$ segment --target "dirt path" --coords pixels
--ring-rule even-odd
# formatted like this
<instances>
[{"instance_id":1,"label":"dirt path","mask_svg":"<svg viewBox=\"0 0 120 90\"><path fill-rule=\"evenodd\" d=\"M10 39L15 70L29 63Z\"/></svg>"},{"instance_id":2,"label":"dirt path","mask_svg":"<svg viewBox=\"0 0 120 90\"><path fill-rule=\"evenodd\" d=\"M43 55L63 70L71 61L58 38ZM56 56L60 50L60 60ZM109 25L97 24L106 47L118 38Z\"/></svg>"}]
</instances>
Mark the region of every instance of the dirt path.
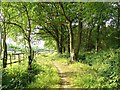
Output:
<instances>
[{"instance_id":1,"label":"dirt path","mask_svg":"<svg viewBox=\"0 0 120 90\"><path fill-rule=\"evenodd\" d=\"M71 72L66 70L67 68L67 64L63 63L61 64L55 61L53 61L53 63L58 70L59 74L59 75L61 79L60 86L61 84L60 88L71 88L71 84L69 79L69 75Z\"/></svg>"}]
</instances>

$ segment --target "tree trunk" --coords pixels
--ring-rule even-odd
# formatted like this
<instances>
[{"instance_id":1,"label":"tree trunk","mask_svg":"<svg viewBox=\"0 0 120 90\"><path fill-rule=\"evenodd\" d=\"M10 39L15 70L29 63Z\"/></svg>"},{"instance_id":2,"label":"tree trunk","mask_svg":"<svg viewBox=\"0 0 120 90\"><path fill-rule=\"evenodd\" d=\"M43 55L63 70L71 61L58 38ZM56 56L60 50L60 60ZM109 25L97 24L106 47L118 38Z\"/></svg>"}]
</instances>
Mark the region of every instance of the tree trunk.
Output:
<instances>
[{"instance_id":1,"label":"tree trunk","mask_svg":"<svg viewBox=\"0 0 120 90\"><path fill-rule=\"evenodd\" d=\"M28 29L29 27L28 34L28 38L27 36L28 40L27 38L29 48L29 52L28 61L28 69L30 73L32 68L33 54L31 44L31 37L30 37L32 29L31 31L32 26L31 28L31 22L28 10L25 4L23 4L23 5L25 9L28 21ZM30 80L31 82L31 77Z\"/></svg>"},{"instance_id":2,"label":"tree trunk","mask_svg":"<svg viewBox=\"0 0 120 90\"><path fill-rule=\"evenodd\" d=\"M88 40L87 51L91 51L92 50L92 46L91 39L92 29L90 29L88 36Z\"/></svg>"},{"instance_id":3,"label":"tree trunk","mask_svg":"<svg viewBox=\"0 0 120 90\"><path fill-rule=\"evenodd\" d=\"M83 6L82 8L82 2L80 2L80 9L79 7L80 11L79 15L80 14L78 17L79 21L78 30L78 36L76 44L75 52L75 56L74 59L77 60L78 59L78 55L80 50L80 48L82 37L82 30L83 26L82 23L83 25L82 20L82 14L83 8L82 10Z\"/></svg>"},{"instance_id":4,"label":"tree trunk","mask_svg":"<svg viewBox=\"0 0 120 90\"><path fill-rule=\"evenodd\" d=\"M69 27L68 25L69 29L67 30L69 30L70 44L70 61L71 63L74 59L74 46L73 42L74 44L73 40L74 40L72 26L72 19L71 21L69 17L67 17L67 16L64 9L63 5L60 1L59 4L63 12L63 14L68 22L69 22Z\"/></svg>"},{"instance_id":5,"label":"tree trunk","mask_svg":"<svg viewBox=\"0 0 120 90\"><path fill-rule=\"evenodd\" d=\"M63 50L64 54L66 50L65 46L64 45Z\"/></svg>"},{"instance_id":6,"label":"tree trunk","mask_svg":"<svg viewBox=\"0 0 120 90\"><path fill-rule=\"evenodd\" d=\"M6 68L7 62L7 46L6 42L4 42L3 47L4 47L3 58L3 68Z\"/></svg>"},{"instance_id":7,"label":"tree trunk","mask_svg":"<svg viewBox=\"0 0 120 90\"><path fill-rule=\"evenodd\" d=\"M118 2L118 14L117 19L118 17L117 23L117 27L119 30L120 26L120 2Z\"/></svg>"},{"instance_id":8,"label":"tree trunk","mask_svg":"<svg viewBox=\"0 0 120 90\"><path fill-rule=\"evenodd\" d=\"M100 29L100 25L98 25L97 28L97 33L96 46L96 50L98 53L99 49L99 41Z\"/></svg>"},{"instance_id":9,"label":"tree trunk","mask_svg":"<svg viewBox=\"0 0 120 90\"><path fill-rule=\"evenodd\" d=\"M120 47L120 2L118 2L118 14L117 18L118 18L117 22L117 26L118 32L117 31L118 34L118 38L117 42L119 46L117 47Z\"/></svg>"},{"instance_id":10,"label":"tree trunk","mask_svg":"<svg viewBox=\"0 0 120 90\"><path fill-rule=\"evenodd\" d=\"M4 27L4 32L3 30L4 35L3 40L3 50L4 48L3 55L3 68L6 68L7 62L7 50L6 37L6 28L5 23L3 23Z\"/></svg>"},{"instance_id":11,"label":"tree trunk","mask_svg":"<svg viewBox=\"0 0 120 90\"><path fill-rule=\"evenodd\" d=\"M68 35L67 46L68 52L70 55L70 38L69 33L68 31Z\"/></svg>"},{"instance_id":12,"label":"tree trunk","mask_svg":"<svg viewBox=\"0 0 120 90\"><path fill-rule=\"evenodd\" d=\"M78 28L78 34L77 45L75 51L75 57L74 57L76 61L78 58L78 56L80 48L82 37L82 18L80 18Z\"/></svg>"},{"instance_id":13,"label":"tree trunk","mask_svg":"<svg viewBox=\"0 0 120 90\"><path fill-rule=\"evenodd\" d=\"M70 42L70 62L73 62L74 58L74 47L73 40L74 40L73 36L72 23L71 21L69 24L69 30Z\"/></svg>"},{"instance_id":14,"label":"tree trunk","mask_svg":"<svg viewBox=\"0 0 120 90\"><path fill-rule=\"evenodd\" d=\"M60 54L62 54L62 37L60 33L59 32L58 27L57 27L53 25L55 29L54 29L56 36L55 38L57 46L57 52Z\"/></svg>"},{"instance_id":15,"label":"tree trunk","mask_svg":"<svg viewBox=\"0 0 120 90\"><path fill-rule=\"evenodd\" d=\"M29 64L28 69L31 70L32 68L32 62L33 58L32 49L30 41L30 38L28 41L29 48L29 52L28 61L29 59L28 64Z\"/></svg>"},{"instance_id":16,"label":"tree trunk","mask_svg":"<svg viewBox=\"0 0 120 90\"><path fill-rule=\"evenodd\" d=\"M60 49L61 55L64 51L65 52L63 48L65 47L63 46L64 44L63 45L64 39L64 28L61 24L61 28L60 39Z\"/></svg>"},{"instance_id":17,"label":"tree trunk","mask_svg":"<svg viewBox=\"0 0 120 90\"><path fill-rule=\"evenodd\" d=\"M60 52L62 55L63 50L62 52L63 44L63 35L61 33L60 38Z\"/></svg>"},{"instance_id":18,"label":"tree trunk","mask_svg":"<svg viewBox=\"0 0 120 90\"><path fill-rule=\"evenodd\" d=\"M2 35L2 28L0 23L0 55L1 57L2 49L2 39L1 41Z\"/></svg>"},{"instance_id":19,"label":"tree trunk","mask_svg":"<svg viewBox=\"0 0 120 90\"><path fill-rule=\"evenodd\" d=\"M57 47L57 51L60 55L61 52L60 51L60 46L59 39L57 39L56 42Z\"/></svg>"}]
</instances>

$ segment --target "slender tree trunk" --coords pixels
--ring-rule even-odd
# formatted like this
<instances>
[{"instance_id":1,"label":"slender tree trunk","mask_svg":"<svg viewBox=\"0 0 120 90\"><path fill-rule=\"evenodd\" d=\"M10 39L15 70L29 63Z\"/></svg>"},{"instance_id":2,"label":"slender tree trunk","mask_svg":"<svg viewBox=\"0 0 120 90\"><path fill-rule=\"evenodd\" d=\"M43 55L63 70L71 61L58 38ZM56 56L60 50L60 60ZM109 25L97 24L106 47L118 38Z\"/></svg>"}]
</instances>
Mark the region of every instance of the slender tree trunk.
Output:
<instances>
[{"instance_id":1,"label":"slender tree trunk","mask_svg":"<svg viewBox=\"0 0 120 90\"><path fill-rule=\"evenodd\" d=\"M118 2L118 14L117 19L118 17L117 24L118 34L118 38L117 42L119 46L117 47L120 47L120 2Z\"/></svg>"},{"instance_id":2,"label":"slender tree trunk","mask_svg":"<svg viewBox=\"0 0 120 90\"><path fill-rule=\"evenodd\" d=\"M64 29L62 25L61 26L60 40L60 50L61 54L62 54L64 50L62 49L64 48L63 44L64 40L64 30L62 29Z\"/></svg>"},{"instance_id":3,"label":"slender tree trunk","mask_svg":"<svg viewBox=\"0 0 120 90\"><path fill-rule=\"evenodd\" d=\"M70 20L69 16L68 18L65 12L63 4L60 2L59 4L61 8L66 19L69 23L69 27L68 25L69 29L67 30L69 30L70 44L70 61L71 63L74 59L74 44L73 40L74 40L72 26L72 20Z\"/></svg>"},{"instance_id":4,"label":"slender tree trunk","mask_svg":"<svg viewBox=\"0 0 120 90\"><path fill-rule=\"evenodd\" d=\"M117 23L117 27L119 30L120 26L120 2L118 2L118 14L117 19L118 17Z\"/></svg>"},{"instance_id":5,"label":"slender tree trunk","mask_svg":"<svg viewBox=\"0 0 120 90\"><path fill-rule=\"evenodd\" d=\"M32 64L33 58L32 49L30 41L30 39L28 40L29 50L29 54L28 58L29 60L28 62L29 66L28 64L28 70L31 70L32 68Z\"/></svg>"},{"instance_id":6,"label":"slender tree trunk","mask_svg":"<svg viewBox=\"0 0 120 90\"><path fill-rule=\"evenodd\" d=\"M88 36L88 40L87 51L93 50L92 49L92 48L91 45L92 47L91 43L92 45L91 40L92 29L90 29Z\"/></svg>"},{"instance_id":7,"label":"slender tree trunk","mask_svg":"<svg viewBox=\"0 0 120 90\"><path fill-rule=\"evenodd\" d=\"M56 37L55 41L56 39L57 46L57 50L60 55L61 53L61 47L60 42L61 44L59 33L57 27L55 31L57 37Z\"/></svg>"},{"instance_id":8,"label":"slender tree trunk","mask_svg":"<svg viewBox=\"0 0 120 90\"><path fill-rule=\"evenodd\" d=\"M32 29L31 31L32 26L31 28L31 22L28 10L25 4L23 4L24 7L26 12L28 23L28 29L29 27L28 34L28 38L27 36L28 40L27 38L29 48L29 52L28 61L28 70L31 72L32 67L33 55L31 44L31 37L30 37ZM31 79L30 77L30 81L31 83Z\"/></svg>"},{"instance_id":9,"label":"slender tree trunk","mask_svg":"<svg viewBox=\"0 0 120 90\"><path fill-rule=\"evenodd\" d=\"M79 21L78 30L78 36L76 44L75 52L75 56L74 59L77 60L78 58L78 56L80 49L82 38L82 30L83 26L82 23L83 25L82 20L82 14L83 8L82 10L83 6L82 8L82 2L80 2L80 8L79 6L80 11L79 15L80 13L80 16L78 16Z\"/></svg>"},{"instance_id":10,"label":"slender tree trunk","mask_svg":"<svg viewBox=\"0 0 120 90\"><path fill-rule=\"evenodd\" d=\"M54 29L56 36L55 41L56 39L57 49L58 53L61 54L62 54L62 34L59 32L58 27L57 27L53 25L55 29Z\"/></svg>"},{"instance_id":11,"label":"slender tree trunk","mask_svg":"<svg viewBox=\"0 0 120 90\"><path fill-rule=\"evenodd\" d=\"M67 46L68 52L70 55L70 38L69 33L68 31L68 35Z\"/></svg>"},{"instance_id":12,"label":"slender tree trunk","mask_svg":"<svg viewBox=\"0 0 120 90\"><path fill-rule=\"evenodd\" d=\"M74 40L73 36L72 23L71 21L69 24L69 30L70 42L70 62L73 62L74 58L74 44L73 40Z\"/></svg>"},{"instance_id":13,"label":"slender tree trunk","mask_svg":"<svg viewBox=\"0 0 120 90\"><path fill-rule=\"evenodd\" d=\"M65 45L62 49L65 54L65 52L66 50Z\"/></svg>"},{"instance_id":14,"label":"slender tree trunk","mask_svg":"<svg viewBox=\"0 0 120 90\"><path fill-rule=\"evenodd\" d=\"M7 50L6 37L6 28L5 23L3 23L4 27L4 31L2 32L4 32L3 43L3 50L4 48L3 55L3 68L6 68L7 62Z\"/></svg>"},{"instance_id":15,"label":"slender tree trunk","mask_svg":"<svg viewBox=\"0 0 120 90\"><path fill-rule=\"evenodd\" d=\"M58 38L56 41L57 48L57 52L60 54L61 53L60 50L60 43Z\"/></svg>"},{"instance_id":16,"label":"slender tree trunk","mask_svg":"<svg viewBox=\"0 0 120 90\"><path fill-rule=\"evenodd\" d=\"M63 44L63 35L61 33L60 38L60 52L62 55L63 50L62 52Z\"/></svg>"},{"instance_id":17,"label":"slender tree trunk","mask_svg":"<svg viewBox=\"0 0 120 90\"><path fill-rule=\"evenodd\" d=\"M80 18L78 28L78 34L77 45L75 51L75 60L79 59L78 58L78 56L80 48L82 37L82 26L83 28L82 23L82 18Z\"/></svg>"},{"instance_id":18,"label":"slender tree trunk","mask_svg":"<svg viewBox=\"0 0 120 90\"><path fill-rule=\"evenodd\" d=\"M2 28L0 23L0 55L1 57L2 49L2 39L1 41L2 37Z\"/></svg>"},{"instance_id":19,"label":"slender tree trunk","mask_svg":"<svg viewBox=\"0 0 120 90\"><path fill-rule=\"evenodd\" d=\"M100 29L100 25L98 25L97 28L97 33L96 46L96 50L98 53L99 49L99 41Z\"/></svg>"},{"instance_id":20,"label":"slender tree trunk","mask_svg":"<svg viewBox=\"0 0 120 90\"><path fill-rule=\"evenodd\" d=\"M7 46L6 42L4 42L3 47L4 47L3 58L3 68L6 68L7 62Z\"/></svg>"}]
</instances>

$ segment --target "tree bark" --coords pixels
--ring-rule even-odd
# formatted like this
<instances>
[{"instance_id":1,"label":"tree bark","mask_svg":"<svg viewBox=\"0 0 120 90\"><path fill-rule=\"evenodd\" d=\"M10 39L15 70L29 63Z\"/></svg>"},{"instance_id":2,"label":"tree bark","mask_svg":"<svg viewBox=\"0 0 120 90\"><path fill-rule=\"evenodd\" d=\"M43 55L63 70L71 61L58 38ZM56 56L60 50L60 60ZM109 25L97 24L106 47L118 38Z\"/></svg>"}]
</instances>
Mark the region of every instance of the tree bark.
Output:
<instances>
[{"instance_id":1,"label":"tree bark","mask_svg":"<svg viewBox=\"0 0 120 90\"><path fill-rule=\"evenodd\" d=\"M82 18L82 14L83 8L82 10L83 6L82 8L82 2L80 2L80 9L79 7L80 11L79 13L80 15L78 17L79 20L78 25L78 36L76 44L75 53L75 58L74 56L75 60L78 60L78 57L80 49L82 38L82 31L83 27Z\"/></svg>"},{"instance_id":2,"label":"tree bark","mask_svg":"<svg viewBox=\"0 0 120 90\"><path fill-rule=\"evenodd\" d=\"M100 25L98 25L97 28L97 33L96 46L96 50L98 53L99 49L99 42L100 30Z\"/></svg>"},{"instance_id":3,"label":"tree bark","mask_svg":"<svg viewBox=\"0 0 120 90\"><path fill-rule=\"evenodd\" d=\"M61 54L62 54L64 50L63 51L64 45L63 47L64 37L64 33L62 25L61 24L61 29L60 33L61 31L60 36L60 50Z\"/></svg>"},{"instance_id":4,"label":"tree bark","mask_svg":"<svg viewBox=\"0 0 120 90\"><path fill-rule=\"evenodd\" d=\"M29 48L29 52L28 61L28 70L31 70L32 68L32 62L34 57L33 56L31 44L31 37L30 37L32 29L31 31L31 21L28 10L26 6L26 5L23 4L24 7L26 12L28 23L28 29L29 27L28 34L28 38L27 36L28 40L27 38Z\"/></svg>"},{"instance_id":5,"label":"tree bark","mask_svg":"<svg viewBox=\"0 0 120 90\"><path fill-rule=\"evenodd\" d=\"M53 27L57 29L53 30L55 31L56 37L55 39L57 44L57 50L60 55L62 53L61 48L61 43L62 43L60 39L62 37L58 34L60 34L57 27Z\"/></svg>"},{"instance_id":6,"label":"tree bark","mask_svg":"<svg viewBox=\"0 0 120 90\"><path fill-rule=\"evenodd\" d=\"M61 25L60 29L61 27L59 35L59 40L60 42L59 41L60 49L60 54L62 54L63 41L63 35L62 31L62 27Z\"/></svg>"},{"instance_id":7,"label":"tree bark","mask_svg":"<svg viewBox=\"0 0 120 90\"><path fill-rule=\"evenodd\" d=\"M88 36L88 41L87 45L88 43L87 47L87 51L91 51L92 49L91 37L92 33L92 29L90 29Z\"/></svg>"},{"instance_id":8,"label":"tree bark","mask_svg":"<svg viewBox=\"0 0 120 90\"><path fill-rule=\"evenodd\" d=\"M72 23L71 21L69 24L69 30L70 42L70 62L73 62L74 60L74 54L75 56L74 51L74 44L73 40L74 40L73 36Z\"/></svg>"},{"instance_id":9,"label":"tree bark","mask_svg":"<svg viewBox=\"0 0 120 90\"><path fill-rule=\"evenodd\" d=\"M69 29L67 30L69 30L70 44L70 62L73 62L74 58L74 41L73 43L74 40L72 26L72 20L69 19L71 18L68 18L66 14L62 3L60 2L59 4L63 12L63 14L66 19L69 23L69 27L68 25Z\"/></svg>"},{"instance_id":10,"label":"tree bark","mask_svg":"<svg viewBox=\"0 0 120 90\"><path fill-rule=\"evenodd\" d=\"M32 49L30 41L30 39L28 39L29 52L28 61L29 59L28 64L28 69L31 70L32 68L32 64L33 58Z\"/></svg>"},{"instance_id":11,"label":"tree bark","mask_svg":"<svg viewBox=\"0 0 120 90\"><path fill-rule=\"evenodd\" d=\"M120 47L120 2L118 2L118 14L117 19L118 17L117 24L118 34L118 38L117 42L119 46L117 47Z\"/></svg>"},{"instance_id":12,"label":"tree bark","mask_svg":"<svg viewBox=\"0 0 120 90\"><path fill-rule=\"evenodd\" d=\"M2 49L2 39L1 41L2 37L2 28L0 23L0 55L1 57Z\"/></svg>"},{"instance_id":13,"label":"tree bark","mask_svg":"<svg viewBox=\"0 0 120 90\"><path fill-rule=\"evenodd\" d=\"M62 41L58 39L56 41L57 48L57 52L60 54L62 54Z\"/></svg>"},{"instance_id":14,"label":"tree bark","mask_svg":"<svg viewBox=\"0 0 120 90\"><path fill-rule=\"evenodd\" d=\"M80 50L80 48L82 37L82 29L83 27L82 22L82 18L80 18L78 28L78 34L77 45L75 51L75 57L74 57L76 61L78 59L78 55Z\"/></svg>"},{"instance_id":15,"label":"tree bark","mask_svg":"<svg viewBox=\"0 0 120 90\"><path fill-rule=\"evenodd\" d=\"M3 23L4 29L3 34L4 32L3 43L3 50L4 48L3 55L3 68L6 68L7 62L7 50L6 37L6 26L4 21Z\"/></svg>"},{"instance_id":16,"label":"tree bark","mask_svg":"<svg viewBox=\"0 0 120 90\"><path fill-rule=\"evenodd\" d=\"M68 35L67 46L68 52L70 55L70 36L68 31Z\"/></svg>"},{"instance_id":17,"label":"tree bark","mask_svg":"<svg viewBox=\"0 0 120 90\"><path fill-rule=\"evenodd\" d=\"M57 52L60 53L60 48L59 39L57 39L56 42L57 48Z\"/></svg>"},{"instance_id":18,"label":"tree bark","mask_svg":"<svg viewBox=\"0 0 120 90\"><path fill-rule=\"evenodd\" d=\"M62 50L65 54L66 48L65 47L66 46L62 47Z\"/></svg>"},{"instance_id":19,"label":"tree bark","mask_svg":"<svg viewBox=\"0 0 120 90\"><path fill-rule=\"evenodd\" d=\"M118 2L118 14L117 19L118 17L117 24L117 28L120 28L120 2Z\"/></svg>"}]
</instances>

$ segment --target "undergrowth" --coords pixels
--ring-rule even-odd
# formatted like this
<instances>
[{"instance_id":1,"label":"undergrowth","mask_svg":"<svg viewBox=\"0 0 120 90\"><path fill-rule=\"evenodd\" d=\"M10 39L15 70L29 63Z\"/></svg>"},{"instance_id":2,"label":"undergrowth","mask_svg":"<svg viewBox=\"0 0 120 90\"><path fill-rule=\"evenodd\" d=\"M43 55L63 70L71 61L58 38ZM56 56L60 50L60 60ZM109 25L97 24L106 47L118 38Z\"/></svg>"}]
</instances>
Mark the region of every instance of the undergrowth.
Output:
<instances>
[{"instance_id":1,"label":"undergrowth","mask_svg":"<svg viewBox=\"0 0 120 90\"><path fill-rule=\"evenodd\" d=\"M2 75L2 89L4 90L8 89L6 90L13 89L21 89L26 88L28 84L30 84L29 80L31 77L31 80L34 80L35 75L38 74L38 71L41 71L41 67L36 63L34 63L32 64L32 68L31 73L28 73L27 62L23 61L25 62L23 62L20 64L15 64L11 66L9 66L4 69L3 68Z\"/></svg>"},{"instance_id":2,"label":"undergrowth","mask_svg":"<svg viewBox=\"0 0 120 90\"><path fill-rule=\"evenodd\" d=\"M27 62L24 62L19 65L13 65L11 68L10 66L4 69L2 75L3 75L2 79L3 89L5 90L14 89L33 88L59 88L60 79L56 68L53 66L52 61L54 60L59 62L60 64L65 63L66 67L66 71L71 71L74 73L71 75L69 75L69 79L72 81L70 82L74 85L71 87L88 88L120 88L120 70L119 68L120 64L119 60L120 60L119 56L120 54L120 49L110 49L106 51L101 51L97 53L93 52L85 52L79 55L79 61L72 64L67 64L69 61L68 54L66 55L64 54L60 55L55 53L51 55L52 54L41 54L36 57L36 62L33 63L32 68L32 74L29 75L28 71L27 70ZM31 83L27 80L30 78L32 78L32 82Z\"/></svg>"},{"instance_id":3,"label":"undergrowth","mask_svg":"<svg viewBox=\"0 0 120 90\"><path fill-rule=\"evenodd\" d=\"M49 55L44 56L44 54L37 57L37 59L39 61L37 61L42 68L41 70L43 71L41 72L35 76L35 80L30 84L27 86L30 88L59 88L59 86L60 78L59 78L57 70L53 65L50 59L51 59L51 56Z\"/></svg>"},{"instance_id":4,"label":"undergrowth","mask_svg":"<svg viewBox=\"0 0 120 90\"><path fill-rule=\"evenodd\" d=\"M120 49L110 49L106 51L102 51L97 53L85 53L81 56L85 56L85 59L84 60L82 59L79 60L80 63L86 64L90 66L90 68L96 72L96 74L95 76L92 72L86 73L81 76L81 74L78 74L74 81L75 86L77 86L83 88L120 88L120 81L119 83L120 77L120 72L119 68L120 64L119 62L120 58L118 57L119 55Z\"/></svg>"},{"instance_id":5,"label":"undergrowth","mask_svg":"<svg viewBox=\"0 0 120 90\"><path fill-rule=\"evenodd\" d=\"M74 62L73 64L67 64L66 69L70 68L69 69L68 71L72 71L76 72L76 74L70 77L71 81L71 83L74 85L71 87L76 88L76 87L81 88L120 88L120 56L120 48L118 49L109 49L105 51L104 50L97 52L93 51L89 52L82 52L80 53L78 62ZM68 54L64 53L61 55L55 55L55 60L62 64L63 63L68 63L69 61Z\"/></svg>"},{"instance_id":6,"label":"undergrowth","mask_svg":"<svg viewBox=\"0 0 120 90\"><path fill-rule=\"evenodd\" d=\"M56 87L60 87L58 86L59 80L59 78L56 68L53 67L50 61L51 60L47 60L48 58L48 57L43 55L39 55L38 57L37 55L36 62L32 63L32 69L31 73L28 73L28 64L27 62L23 62L20 64L13 64L12 66L8 66L4 69L2 71L2 89L5 90L14 89L19 90L17 89L32 88L39 88ZM29 81L30 77L31 79L31 84Z\"/></svg>"}]
</instances>

